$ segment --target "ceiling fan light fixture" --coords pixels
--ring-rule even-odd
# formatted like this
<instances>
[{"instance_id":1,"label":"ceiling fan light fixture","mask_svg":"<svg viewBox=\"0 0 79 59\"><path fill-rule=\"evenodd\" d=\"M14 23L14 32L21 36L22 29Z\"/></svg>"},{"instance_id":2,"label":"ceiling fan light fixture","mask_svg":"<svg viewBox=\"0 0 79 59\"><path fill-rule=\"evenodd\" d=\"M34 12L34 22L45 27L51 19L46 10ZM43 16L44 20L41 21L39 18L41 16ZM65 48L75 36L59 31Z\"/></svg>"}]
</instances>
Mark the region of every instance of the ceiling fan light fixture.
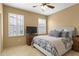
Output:
<instances>
[{"instance_id":1,"label":"ceiling fan light fixture","mask_svg":"<svg viewBox=\"0 0 79 59\"><path fill-rule=\"evenodd\" d=\"M41 6L41 9L46 10L48 8L45 4L44 6Z\"/></svg>"}]
</instances>

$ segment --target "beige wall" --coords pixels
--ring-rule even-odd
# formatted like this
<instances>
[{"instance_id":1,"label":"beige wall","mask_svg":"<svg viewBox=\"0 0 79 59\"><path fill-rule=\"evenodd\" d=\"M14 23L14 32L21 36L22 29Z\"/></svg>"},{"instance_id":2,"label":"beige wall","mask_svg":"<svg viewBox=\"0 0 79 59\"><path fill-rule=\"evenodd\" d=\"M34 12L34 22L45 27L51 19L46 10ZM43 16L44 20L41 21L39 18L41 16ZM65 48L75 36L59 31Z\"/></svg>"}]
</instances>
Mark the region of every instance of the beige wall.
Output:
<instances>
[{"instance_id":1,"label":"beige wall","mask_svg":"<svg viewBox=\"0 0 79 59\"><path fill-rule=\"evenodd\" d=\"M3 6L4 5L0 4L0 54L3 48Z\"/></svg>"},{"instance_id":2,"label":"beige wall","mask_svg":"<svg viewBox=\"0 0 79 59\"><path fill-rule=\"evenodd\" d=\"M73 26L71 27L76 27L78 31L79 34L79 4L77 4L75 5L70 7L56 13L49 16L48 19L48 29L49 31L53 28L57 26L64 26L62 27L66 26L65 27Z\"/></svg>"},{"instance_id":3,"label":"beige wall","mask_svg":"<svg viewBox=\"0 0 79 59\"><path fill-rule=\"evenodd\" d=\"M40 16L44 16L42 15L41 15L30 12L18 9L7 6L4 5L4 22L3 20L4 26L4 39L3 44L4 42L3 46L4 44L4 48L15 46L19 45L23 45L26 44L26 36L12 37L8 37L8 13L14 13L19 14L23 14L25 18L24 23L25 21L24 25L25 23L25 29L27 25L28 26L37 26L38 19Z\"/></svg>"}]
</instances>

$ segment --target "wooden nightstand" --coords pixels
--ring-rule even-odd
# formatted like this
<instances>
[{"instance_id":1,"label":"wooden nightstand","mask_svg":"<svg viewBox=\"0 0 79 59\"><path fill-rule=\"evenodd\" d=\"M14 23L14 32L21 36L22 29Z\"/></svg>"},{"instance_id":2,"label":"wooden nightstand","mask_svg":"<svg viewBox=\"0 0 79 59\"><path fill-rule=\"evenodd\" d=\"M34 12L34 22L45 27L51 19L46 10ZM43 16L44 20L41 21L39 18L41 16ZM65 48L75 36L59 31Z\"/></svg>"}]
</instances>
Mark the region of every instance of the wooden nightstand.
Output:
<instances>
[{"instance_id":1,"label":"wooden nightstand","mask_svg":"<svg viewBox=\"0 0 79 59\"><path fill-rule=\"evenodd\" d=\"M30 46L35 35L36 36L38 35L36 34L27 34L26 37L26 41L27 45L29 45Z\"/></svg>"},{"instance_id":2,"label":"wooden nightstand","mask_svg":"<svg viewBox=\"0 0 79 59\"><path fill-rule=\"evenodd\" d=\"M78 51L79 51L79 36L78 36L74 38L73 41L73 50Z\"/></svg>"}]
</instances>

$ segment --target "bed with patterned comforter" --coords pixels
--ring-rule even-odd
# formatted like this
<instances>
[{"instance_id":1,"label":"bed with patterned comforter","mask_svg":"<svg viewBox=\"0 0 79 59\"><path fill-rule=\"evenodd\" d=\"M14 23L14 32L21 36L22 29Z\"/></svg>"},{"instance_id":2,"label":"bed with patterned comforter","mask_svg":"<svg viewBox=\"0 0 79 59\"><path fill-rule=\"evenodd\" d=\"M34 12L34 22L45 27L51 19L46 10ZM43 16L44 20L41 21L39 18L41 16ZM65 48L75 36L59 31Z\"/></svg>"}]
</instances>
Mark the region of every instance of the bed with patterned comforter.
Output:
<instances>
[{"instance_id":1,"label":"bed with patterned comforter","mask_svg":"<svg viewBox=\"0 0 79 59\"><path fill-rule=\"evenodd\" d=\"M60 56L67 52L68 50L71 49L73 42L72 39L69 38L65 38L65 37L53 37L48 35L40 35L40 36L37 36L33 38L32 45L41 51L41 52L44 53L45 55ZM36 45L38 45L36 46ZM46 52L48 52L46 53ZM38 47L37 46L38 46Z\"/></svg>"}]
</instances>

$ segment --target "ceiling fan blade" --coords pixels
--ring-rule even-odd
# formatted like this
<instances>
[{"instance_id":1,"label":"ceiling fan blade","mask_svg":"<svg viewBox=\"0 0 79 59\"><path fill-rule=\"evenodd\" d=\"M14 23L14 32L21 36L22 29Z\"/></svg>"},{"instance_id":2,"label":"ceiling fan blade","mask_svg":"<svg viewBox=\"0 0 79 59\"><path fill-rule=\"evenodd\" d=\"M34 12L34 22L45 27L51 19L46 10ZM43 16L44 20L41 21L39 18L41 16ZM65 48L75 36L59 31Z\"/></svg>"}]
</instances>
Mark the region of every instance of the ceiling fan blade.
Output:
<instances>
[{"instance_id":1,"label":"ceiling fan blade","mask_svg":"<svg viewBox=\"0 0 79 59\"><path fill-rule=\"evenodd\" d=\"M34 5L36 6L31 6L34 7L43 6L41 5Z\"/></svg>"},{"instance_id":2,"label":"ceiling fan blade","mask_svg":"<svg viewBox=\"0 0 79 59\"><path fill-rule=\"evenodd\" d=\"M36 7L38 6L34 6L32 7Z\"/></svg>"},{"instance_id":3,"label":"ceiling fan blade","mask_svg":"<svg viewBox=\"0 0 79 59\"><path fill-rule=\"evenodd\" d=\"M52 8L52 9L56 7L49 5L47 5L47 7Z\"/></svg>"},{"instance_id":4,"label":"ceiling fan blade","mask_svg":"<svg viewBox=\"0 0 79 59\"><path fill-rule=\"evenodd\" d=\"M42 3L42 5L46 5L51 3Z\"/></svg>"}]
</instances>

